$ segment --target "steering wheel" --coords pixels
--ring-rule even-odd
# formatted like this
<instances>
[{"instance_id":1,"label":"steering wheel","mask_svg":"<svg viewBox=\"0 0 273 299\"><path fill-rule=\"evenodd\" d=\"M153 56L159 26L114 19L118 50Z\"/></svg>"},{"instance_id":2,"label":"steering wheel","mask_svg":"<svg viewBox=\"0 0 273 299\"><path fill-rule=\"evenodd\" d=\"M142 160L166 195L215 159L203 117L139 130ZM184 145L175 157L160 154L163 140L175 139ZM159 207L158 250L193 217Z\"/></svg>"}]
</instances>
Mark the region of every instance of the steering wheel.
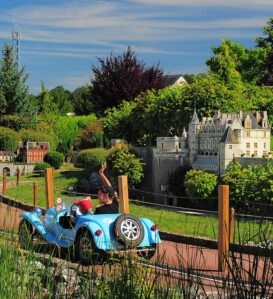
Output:
<instances>
[{"instance_id":1,"label":"steering wheel","mask_svg":"<svg viewBox=\"0 0 273 299\"><path fill-rule=\"evenodd\" d=\"M70 208L70 215L71 215L75 217L76 216L77 206L78 208L77 204L73 203Z\"/></svg>"}]
</instances>

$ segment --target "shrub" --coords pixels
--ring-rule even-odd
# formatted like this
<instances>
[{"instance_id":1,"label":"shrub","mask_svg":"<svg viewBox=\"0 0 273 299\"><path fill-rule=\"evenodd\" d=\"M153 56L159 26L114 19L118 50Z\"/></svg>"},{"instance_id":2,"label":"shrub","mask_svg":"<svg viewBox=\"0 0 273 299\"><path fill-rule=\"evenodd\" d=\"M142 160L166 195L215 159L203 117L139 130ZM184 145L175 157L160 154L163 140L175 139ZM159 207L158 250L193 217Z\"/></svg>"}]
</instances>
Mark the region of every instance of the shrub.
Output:
<instances>
[{"instance_id":1,"label":"shrub","mask_svg":"<svg viewBox=\"0 0 273 299\"><path fill-rule=\"evenodd\" d=\"M25 129L34 128L35 125L35 121L29 117L20 115L13 114L15 115L4 115L0 117L0 126L2 126L10 128L16 131L18 131L22 129Z\"/></svg>"},{"instance_id":2,"label":"shrub","mask_svg":"<svg viewBox=\"0 0 273 299\"><path fill-rule=\"evenodd\" d=\"M40 176L44 176L44 172L46 168L51 168L51 165L50 164L45 162L40 162L42 163L37 163L34 168L34 171L40 174Z\"/></svg>"},{"instance_id":3,"label":"shrub","mask_svg":"<svg viewBox=\"0 0 273 299\"><path fill-rule=\"evenodd\" d=\"M36 142L34 141L45 142L49 142L50 148L52 151L56 150L57 139L56 136L42 132L39 131L29 130L24 129L19 132L24 142L31 141Z\"/></svg>"},{"instance_id":4,"label":"shrub","mask_svg":"<svg viewBox=\"0 0 273 299\"><path fill-rule=\"evenodd\" d=\"M56 169L59 169L63 163L64 161L64 155L61 153L53 151L49 151L51 152L47 152L44 157L44 162L48 163L53 167Z\"/></svg>"},{"instance_id":5,"label":"shrub","mask_svg":"<svg viewBox=\"0 0 273 299\"><path fill-rule=\"evenodd\" d=\"M78 163L82 164L84 168L87 168L91 170L92 171L98 171L101 165L106 159L109 154L109 150L102 148L95 148L93 149L88 149L80 151L79 155L78 156Z\"/></svg>"},{"instance_id":6,"label":"shrub","mask_svg":"<svg viewBox=\"0 0 273 299\"><path fill-rule=\"evenodd\" d=\"M77 142L80 149L103 147L104 145L102 124L100 120L96 120L84 129L82 131Z\"/></svg>"},{"instance_id":7,"label":"shrub","mask_svg":"<svg viewBox=\"0 0 273 299\"><path fill-rule=\"evenodd\" d=\"M14 152L18 147L18 143L20 139L20 135L15 131L11 129L4 127L0 127L0 149L3 150L10 151Z\"/></svg>"},{"instance_id":8,"label":"shrub","mask_svg":"<svg viewBox=\"0 0 273 299\"><path fill-rule=\"evenodd\" d=\"M185 182L184 183L187 195L191 197L206 198L210 197L211 196L217 185L217 181L218 179L216 175L199 170L190 170L187 174L185 178Z\"/></svg>"},{"instance_id":9,"label":"shrub","mask_svg":"<svg viewBox=\"0 0 273 299\"><path fill-rule=\"evenodd\" d=\"M124 175L128 175L128 181L130 186L134 186L138 184L143 180L144 174L143 170L144 164L141 158L139 158L136 152L131 149L126 145L120 144L113 148L107 159L109 165L110 171L112 176Z\"/></svg>"}]
</instances>

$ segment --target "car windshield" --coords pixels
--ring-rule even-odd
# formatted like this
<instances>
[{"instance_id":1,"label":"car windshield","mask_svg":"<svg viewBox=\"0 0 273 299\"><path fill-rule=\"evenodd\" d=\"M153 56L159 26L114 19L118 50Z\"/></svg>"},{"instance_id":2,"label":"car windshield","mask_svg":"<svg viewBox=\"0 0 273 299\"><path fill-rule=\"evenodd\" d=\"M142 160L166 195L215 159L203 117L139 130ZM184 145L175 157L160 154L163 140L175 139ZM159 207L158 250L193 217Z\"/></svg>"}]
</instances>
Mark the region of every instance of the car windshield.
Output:
<instances>
[{"instance_id":1,"label":"car windshield","mask_svg":"<svg viewBox=\"0 0 273 299\"><path fill-rule=\"evenodd\" d=\"M60 211L61 210L66 209L70 210L71 207L75 200L75 198L73 197L64 197L60 198L60 197L55 200L55 204L56 210Z\"/></svg>"}]
</instances>

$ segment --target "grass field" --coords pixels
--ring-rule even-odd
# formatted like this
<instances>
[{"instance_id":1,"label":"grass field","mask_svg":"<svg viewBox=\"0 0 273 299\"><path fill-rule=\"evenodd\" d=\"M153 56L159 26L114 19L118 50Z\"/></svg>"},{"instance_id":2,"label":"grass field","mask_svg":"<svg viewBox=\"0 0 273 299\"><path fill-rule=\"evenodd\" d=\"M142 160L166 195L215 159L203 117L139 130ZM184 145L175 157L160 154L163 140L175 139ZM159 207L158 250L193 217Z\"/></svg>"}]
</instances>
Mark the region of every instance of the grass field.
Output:
<instances>
[{"instance_id":1,"label":"grass field","mask_svg":"<svg viewBox=\"0 0 273 299\"><path fill-rule=\"evenodd\" d=\"M198 236L216 240L218 237L218 219L213 216L196 216L183 214L178 212L174 212L165 210L160 210L139 205L130 204L130 213L138 217L146 217L158 224L160 230L183 235ZM8 186L6 195L18 201L32 205L33 205L33 182L38 182L38 203L40 207L46 207L45 192L45 177L29 176L25 176L21 178L22 185L14 186ZM271 222L259 224L252 221L235 221L235 241L241 243L247 243L248 241L257 242L262 241L267 238L273 239L273 227ZM56 172L54 176L54 194L55 198L60 197L64 198L67 196L62 194L62 191L66 189L70 184L76 183L78 175L77 171L67 172ZM95 208L98 204L98 200L93 197L93 205ZM8 177L7 182L10 183L15 180L15 177ZM29 185L23 185L26 181Z\"/></svg>"}]
</instances>

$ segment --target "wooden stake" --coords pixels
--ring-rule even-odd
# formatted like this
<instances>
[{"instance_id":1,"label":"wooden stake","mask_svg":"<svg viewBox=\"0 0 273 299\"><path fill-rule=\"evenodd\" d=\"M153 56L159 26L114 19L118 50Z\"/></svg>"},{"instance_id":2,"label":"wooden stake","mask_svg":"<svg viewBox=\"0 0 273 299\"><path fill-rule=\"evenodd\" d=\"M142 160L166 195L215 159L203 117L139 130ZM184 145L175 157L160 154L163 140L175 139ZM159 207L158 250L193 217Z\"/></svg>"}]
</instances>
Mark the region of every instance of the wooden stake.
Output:
<instances>
[{"instance_id":1,"label":"wooden stake","mask_svg":"<svg viewBox=\"0 0 273 299\"><path fill-rule=\"evenodd\" d=\"M6 170L3 170L3 179L2 194L5 195L6 193L6 179L7 173L6 175Z\"/></svg>"},{"instance_id":2,"label":"wooden stake","mask_svg":"<svg viewBox=\"0 0 273 299\"><path fill-rule=\"evenodd\" d=\"M229 212L229 242L232 243L233 243L234 239L234 228L235 224L234 226L235 220L235 209L233 208L231 208Z\"/></svg>"},{"instance_id":3,"label":"wooden stake","mask_svg":"<svg viewBox=\"0 0 273 299\"><path fill-rule=\"evenodd\" d=\"M35 181L33 184L33 197L34 201L32 202L34 202L34 206L37 207L38 207L38 185Z\"/></svg>"},{"instance_id":4,"label":"wooden stake","mask_svg":"<svg viewBox=\"0 0 273 299\"><path fill-rule=\"evenodd\" d=\"M46 168L45 171L45 181L46 187L46 205L47 209L53 207L54 207L54 198L53 181L53 168Z\"/></svg>"},{"instance_id":5,"label":"wooden stake","mask_svg":"<svg viewBox=\"0 0 273 299\"><path fill-rule=\"evenodd\" d=\"M128 177L126 176L118 176L119 195L120 201L120 210L121 214L129 214L129 203L128 186Z\"/></svg>"},{"instance_id":6,"label":"wooden stake","mask_svg":"<svg viewBox=\"0 0 273 299\"><path fill-rule=\"evenodd\" d=\"M227 185L219 185L218 190L218 218L219 222L218 237L218 269L219 271L223 271L227 270L228 267L227 262L229 251L229 186Z\"/></svg>"}]
</instances>

